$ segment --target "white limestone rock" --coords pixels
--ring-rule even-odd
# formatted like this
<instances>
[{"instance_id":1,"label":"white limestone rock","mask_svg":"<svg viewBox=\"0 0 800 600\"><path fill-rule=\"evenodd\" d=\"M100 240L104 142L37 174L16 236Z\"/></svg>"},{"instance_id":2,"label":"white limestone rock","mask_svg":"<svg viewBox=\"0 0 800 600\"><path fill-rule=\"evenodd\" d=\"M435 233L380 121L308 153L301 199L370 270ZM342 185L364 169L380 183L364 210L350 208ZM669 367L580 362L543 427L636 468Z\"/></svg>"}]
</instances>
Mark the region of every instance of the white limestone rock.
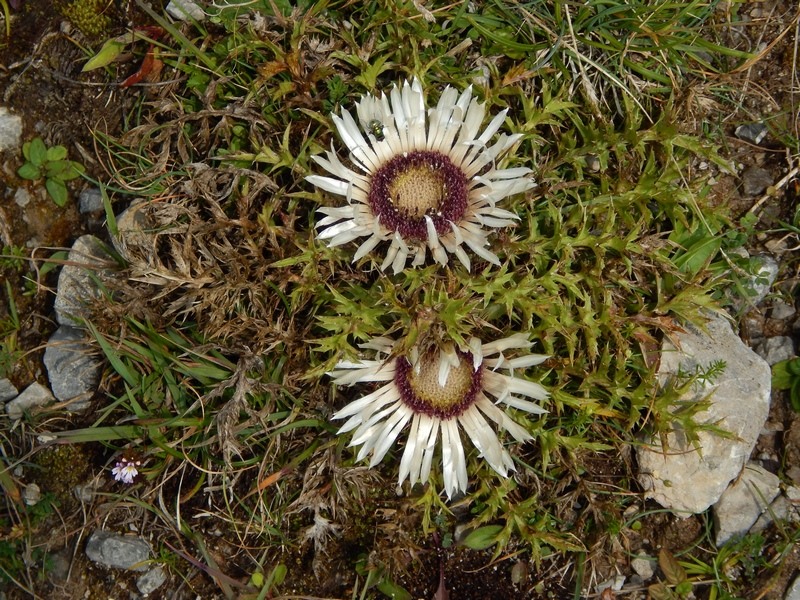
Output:
<instances>
[{"instance_id":1,"label":"white limestone rock","mask_svg":"<svg viewBox=\"0 0 800 600\"><path fill-rule=\"evenodd\" d=\"M174 18L181 21L188 21L192 20L200 22L206 18L206 14L202 6L193 0L171 0L166 7L166 11Z\"/></svg>"},{"instance_id":2,"label":"white limestone rock","mask_svg":"<svg viewBox=\"0 0 800 600\"><path fill-rule=\"evenodd\" d=\"M658 437L647 441L637 451L640 472L638 477L647 497L672 510L694 514L702 512L718 500L731 481L737 477L748 460L768 415L771 389L771 374L769 365L742 342L722 315L709 315L710 319L699 328L691 324L684 325L686 332L673 336L679 348L666 339L663 343L659 376L663 383L680 373L694 373L698 368L706 370L712 362L724 361L727 369L711 383L707 382L689 391L681 400L692 402L710 400L710 407L696 416L697 423L714 424L732 434L729 438L700 430L697 448L678 430L667 434L668 448L662 448Z\"/></svg>"},{"instance_id":3,"label":"white limestone rock","mask_svg":"<svg viewBox=\"0 0 800 600\"><path fill-rule=\"evenodd\" d=\"M716 534L716 546L724 544L733 538L745 535L766 511L770 504L780 493L780 479L775 475L767 471L755 463L750 463L744 470L740 478L727 488L713 508L713 512Z\"/></svg>"},{"instance_id":4,"label":"white limestone rock","mask_svg":"<svg viewBox=\"0 0 800 600\"><path fill-rule=\"evenodd\" d=\"M639 575L644 582L648 581L654 576L655 570L655 559L643 554L638 556L631 561L631 567L636 574Z\"/></svg>"},{"instance_id":5,"label":"white limestone rock","mask_svg":"<svg viewBox=\"0 0 800 600\"><path fill-rule=\"evenodd\" d=\"M22 117L12 114L7 108L0 106L0 151L8 150L15 151L21 147L21 141L23 129Z\"/></svg>"}]
</instances>

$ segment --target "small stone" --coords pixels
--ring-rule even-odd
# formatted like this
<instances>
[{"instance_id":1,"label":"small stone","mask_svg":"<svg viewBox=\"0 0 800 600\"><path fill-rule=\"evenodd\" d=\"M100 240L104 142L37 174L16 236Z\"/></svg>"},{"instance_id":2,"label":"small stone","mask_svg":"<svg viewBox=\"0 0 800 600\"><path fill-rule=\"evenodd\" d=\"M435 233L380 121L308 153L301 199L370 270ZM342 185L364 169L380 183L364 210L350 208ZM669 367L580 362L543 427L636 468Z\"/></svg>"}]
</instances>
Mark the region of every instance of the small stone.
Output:
<instances>
[{"instance_id":1,"label":"small stone","mask_svg":"<svg viewBox=\"0 0 800 600\"><path fill-rule=\"evenodd\" d=\"M794 486L788 486L785 491L786 497L793 503L800 503L800 487Z\"/></svg>"},{"instance_id":2,"label":"small stone","mask_svg":"<svg viewBox=\"0 0 800 600\"><path fill-rule=\"evenodd\" d=\"M32 198L29 192L25 188L19 187L16 191L14 195L14 200L17 205L22 208L26 207L30 203Z\"/></svg>"},{"instance_id":3,"label":"small stone","mask_svg":"<svg viewBox=\"0 0 800 600\"><path fill-rule=\"evenodd\" d=\"M765 321L760 314L758 314L754 311L750 311L741 319L738 330L747 332L747 336L751 342L751 346L758 342L763 337L765 332L764 329ZM740 305L742 301L737 297L736 299Z\"/></svg>"},{"instance_id":4,"label":"small stone","mask_svg":"<svg viewBox=\"0 0 800 600\"><path fill-rule=\"evenodd\" d=\"M643 581L647 581L653 577L655 571L654 566L654 560L646 555L639 555L631 561L631 568L640 576Z\"/></svg>"},{"instance_id":5,"label":"small stone","mask_svg":"<svg viewBox=\"0 0 800 600\"><path fill-rule=\"evenodd\" d=\"M158 589L160 586L164 584L167 578L166 573L162 566L157 566L140 576L136 581L136 585L140 593L146 596Z\"/></svg>"},{"instance_id":6,"label":"small stone","mask_svg":"<svg viewBox=\"0 0 800 600\"><path fill-rule=\"evenodd\" d=\"M26 505L33 506L37 504L41 499L41 491L39 487L36 483L31 483L26 485L22 493L22 497Z\"/></svg>"},{"instance_id":7,"label":"small stone","mask_svg":"<svg viewBox=\"0 0 800 600\"><path fill-rule=\"evenodd\" d=\"M643 588L646 584L642 577L635 573L633 573L628 580L624 588L626 590Z\"/></svg>"},{"instance_id":8,"label":"small stone","mask_svg":"<svg viewBox=\"0 0 800 600\"><path fill-rule=\"evenodd\" d=\"M52 403L55 399L49 389L45 387L37 382L33 382L21 393L13 400L7 403L5 408L7 413L11 419L20 419L25 412L29 411L33 408L46 405Z\"/></svg>"},{"instance_id":9,"label":"small stone","mask_svg":"<svg viewBox=\"0 0 800 600\"><path fill-rule=\"evenodd\" d=\"M472 77L471 84L479 88L489 87L491 80L491 71L488 66L484 64L479 64L481 65L477 65L477 74ZM345 24L349 24L349 21L346 21Z\"/></svg>"},{"instance_id":10,"label":"small stone","mask_svg":"<svg viewBox=\"0 0 800 600\"><path fill-rule=\"evenodd\" d=\"M19 393L15 386L6 378L2 378L0 381L0 402L4 402L11 399L15 398Z\"/></svg>"},{"instance_id":11,"label":"small stone","mask_svg":"<svg viewBox=\"0 0 800 600\"><path fill-rule=\"evenodd\" d=\"M84 332L74 327L62 325L50 338L46 347L43 361L47 369L51 387L55 397L64 402L73 400L66 408L71 412L79 412L86 409L99 381L103 363L97 355L95 347L88 343Z\"/></svg>"},{"instance_id":12,"label":"small stone","mask_svg":"<svg viewBox=\"0 0 800 600\"><path fill-rule=\"evenodd\" d=\"M181 21L187 21L191 20L198 21L203 21L206 15L202 7L192 0L171 0L166 7L166 11L174 18Z\"/></svg>"},{"instance_id":13,"label":"small stone","mask_svg":"<svg viewBox=\"0 0 800 600\"><path fill-rule=\"evenodd\" d=\"M511 577L512 583L516 586L524 585L528 578L528 568L527 561L523 560L516 561L511 570Z\"/></svg>"},{"instance_id":14,"label":"small stone","mask_svg":"<svg viewBox=\"0 0 800 600\"><path fill-rule=\"evenodd\" d=\"M767 127L762 123L751 123L742 125L736 128L735 134L739 139L758 145L764 140L768 131Z\"/></svg>"},{"instance_id":15,"label":"small stone","mask_svg":"<svg viewBox=\"0 0 800 600\"><path fill-rule=\"evenodd\" d=\"M796 312L794 305L778 300L773 302L769 315L770 318L774 320L787 320L794 316Z\"/></svg>"},{"instance_id":16,"label":"small stone","mask_svg":"<svg viewBox=\"0 0 800 600\"><path fill-rule=\"evenodd\" d=\"M769 187L773 185L774 179L769 171L759 167L751 166L742 173L742 188L745 195L754 196L762 194Z\"/></svg>"},{"instance_id":17,"label":"small stone","mask_svg":"<svg viewBox=\"0 0 800 600\"><path fill-rule=\"evenodd\" d=\"M600 595L604 590L609 589L616 592L621 591L625 583L626 577L623 575L617 575L601 583L597 584L596 589L596 594Z\"/></svg>"},{"instance_id":18,"label":"small stone","mask_svg":"<svg viewBox=\"0 0 800 600\"><path fill-rule=\"evenodd\" d=\"M97 188L87 188L80 193L79 198L79 210L81 214L92 213L101 211L104 207L101 191Z\"/></svg>"},{"instance_id":19,"label":"small stone","mask_svg":"<svg viewBox=\"0 0 800 600\"><path fill-rule=\"evenodd\" d=\"M88 504L93 501L96 489L94 484L90 483L76 485L73 489L73 492L75 496L81 503Z\"/></svg>"},{"instance_id":20,"label":"small stone","mask_svg":"<svg viewBox=\"0 0 800 600\"><path fill-rule=\"evenodd\" d=\"M786 475L790 480L796 484L800 485L800 466L793 465L788 467L786 471Z\"/></svg>"},{"instance_id":21,"label":"small stone","mask_svg":"<svg viewBox=\"0 0 800 600\"><path fill-rule=\"evenodd\" d=\"M769 292L777 277L780 266L774 257L768 254L763 254L752 257L746 249L741 247L728 250L729 255L739 256L748 260L746 278L742 277L738 287L729 287L726 293L730 299L735 311L740 311L757 306L761 303ZM747 325L752 337L760 337L762 326L758 325L754 328L749 327L753 324L749 320ZM750 320L761 322L762 318Z\"/></svg>"},{"instance_id":22,"label":"small stone","mask_svg":"<svg viewBox=\"0 0 800 600\"><path fill-rule=\"evenodd\" d=\"M756 306L765 298L771 288L777 277L779 269L779 265L775 259L768 255L761 255L754 258L755 264L754 272L755 276L748 281L743 282L743 286L750 293L746 299L751 305Z\"/></svg>"},{"instance_id":23,"label":"small stone","mask_svg":"<svg viewBox=\"0 0 800 600\"><path fill-rule=\"evenodd\" d=\"M800 600L800 575L794 579L792 583L788 588L784 597L784 600Z\"/></svg>"},{"instance_id":24,"label":"small stone","mask_svg":"<svg viewBox=\"0 0 800 600\"><path fill-rule=\"evenodd\" d=\"M140 263L149 264L155 252L156 241L155 236L156 227L152 219L147 213L149 206L147 202L140 200L136 200L126 210L116 216L117 234L111 238L112 244L121 257L130 263L136 264Z\"/></svg>"},{"instance_id":25,"label":"small stone","mask_svg":"<svg viewBox=\"0 0 800 600\"><path fill-rule=\"evenodd\" d=\"M149 559L151 551L150 546L145 540L137 537L119 535L101 530L97 530L88 539L86 547L86 555L93 561L111 567L143 572L149 568L143 563Z\"/></svg>"},{"instance_id":26,"label":"small stone","mask_svg":"<svg viewBox=\"0 0 800 600\"><path fill-rule=\"evenodd\" d=\"M70 548L64 548L56 552L49 554L47 561L47 567L46 571L48 579L55 584L63 584L68 579L72 554Z\"/></svg>"},{"instance_id":27,"label":"small stone","mask_svg":"<svg viewBox=\"0 0 800 600\"><path fill-rule=\"evenodd\" d=\"M776 336L762 339L753 349L771 366L777 363L795 357L794 343L791 337L785 336Z\"/></svg>"},{"instance_id":28,"label":"small stone","mask_svg":"<svg viewBox=\"0 0 800 600\"><path fill-rule=\"evenodd\" d=\"M713 509L716 532L716 545L720 546L735 537L745 535L780 492L780 478L755 464L751 463L743 470L741 477L724 492Z\"/></svg>"},{"instance_id":29,"label":"small stone","mask_svg":"<svg viewBox=\"0 0 800 600\"><path fill-rule=\"evenodd\" d=\"M784 495L778 495L771 503L766 511L762 513L749 530L749 533L759 532L764 530L775 521L784 521L788 519L792 508L789 500Z\"/></svg>"},{"instance_id":30,"label":"small stone","mask_svg":"<svg viewBox=\"0 0 800 600\"><path fill-rule=\"evenodd\" d=\"M103 277L112 262L102 242L93 235L83 235L75 241L68 256L67 263L63 266L59 275L57 290L54 307L57 321L61 325L79 326L84 318L88 316L88 306L101 295L94 277Z\"/></svg>"},{"instance_id":31,"label":"small stone","mask_svg":"<svg viewBox=\"0 0 800 600\"><path fill-rule=\"evenodd\" d=\"M0 151L10 150L14 151L21 147L22 132L23 130L22 119L19 115L13 115L6 107L0 107Z\"/></svg>"}]
</instances>

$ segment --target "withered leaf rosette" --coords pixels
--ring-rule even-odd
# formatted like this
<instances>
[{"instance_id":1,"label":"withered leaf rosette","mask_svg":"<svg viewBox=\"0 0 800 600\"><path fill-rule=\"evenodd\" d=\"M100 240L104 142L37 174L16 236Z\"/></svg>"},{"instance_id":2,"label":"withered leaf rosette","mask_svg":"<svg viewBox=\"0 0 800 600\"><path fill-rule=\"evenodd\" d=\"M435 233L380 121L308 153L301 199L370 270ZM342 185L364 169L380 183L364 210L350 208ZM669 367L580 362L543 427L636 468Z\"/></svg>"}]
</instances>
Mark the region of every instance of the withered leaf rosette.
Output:
<instances>
[{"instance_id":1,"label":"withered leaf rosette","mask_svg":"<svg viewBox=\"0 0 800 600\"><path fill-rule=\"evenodd\" d=\"M399 469L398 485L408 478L412 485L429 480L434 453L440 434L444 488L448 498L468 488L467 464L460 429L464 430L482 458L502 477L515 469L513 461L490 423L507 432L518 442L529 440L533 436L506 413L505 406L536 415L548 412L534 401L546 400L548 393L543 386L522 376L525 369L543 362L548 356L530 353L508 358L504 353L510 350L529 349L531 344L523 333L504 338L484 343L472 337L466 350L458 349L451 344L421 352L415 347L405 355L395 356L396 341L385 337L375 338L359 347L374 352L374 359L339 362L330 375L338 386L369 382L387 382L376 390L350 403L334 415L334 419L347 419L338 433L354 431L350 446L361 446L356 459L361 460L371 454L370 468L381 462L402 431L410 425Z\"/></svg>"},{"instance_id":2,"label":"withered leaf rosette","mask_svg":"<svg viewBox=\"0 0 800 600\"><path fill-rule=\"evenodd\" d=\"M424 265L428 250L436 263L447 266L449 255L454 255L469 271L471 262L465 247L492 264L500 265L499 257L490 250L488 236L494 229L513 225L518 216L498 206L503 198L531 189L534 185L527 167L500 169L495 164L521 138L521 134L501 134L493 144L489 142L503 124L507 109L496 115L481 133L486 107L472 96L471 86L461 93L449 86L444 89L436 106L427 110L420 80L416 79L393 88L388 96L367 95L356 103L356 118L347 109L332 117L341 139L347 147L352 168L341 161L333 149L327 152L327 158L311 157L332 176L310 175L306 180L323 190L347 198L344 206L319 208L324 216L318 223L319 237L330 246L338 246L364 237L352 260L359 260L385 241L389 244L379 269L391 267L394 274L401 273L410 257L412 266Z\"/></svg>"}]
</instances>

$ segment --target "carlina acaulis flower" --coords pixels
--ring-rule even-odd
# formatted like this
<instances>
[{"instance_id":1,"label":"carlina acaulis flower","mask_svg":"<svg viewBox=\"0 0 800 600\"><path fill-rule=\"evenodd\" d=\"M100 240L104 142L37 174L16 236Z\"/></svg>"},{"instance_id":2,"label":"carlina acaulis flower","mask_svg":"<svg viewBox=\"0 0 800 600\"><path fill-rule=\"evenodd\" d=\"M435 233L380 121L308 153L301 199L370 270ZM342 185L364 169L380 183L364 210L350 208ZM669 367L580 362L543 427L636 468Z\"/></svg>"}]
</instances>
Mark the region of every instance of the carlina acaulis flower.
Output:
<instances>
[{"instance_id":1,"label":"carlina acaulis flower","mask_svg":"<svg viewBox=\"0 0 800 600\"><path fill-rule=\"evenodd\" d=\"M389 244L379 269L390 267L394 273L402 272L410 256L414 267L424 264L428 250L437 264L446 265L452 254L469 270L471 262L465 247L492 264L500 264L498 256L489 249L489 234L495 229L513 225L519 217L497 205L503 198L531 189L535 185L527 167L498 169L495 162L521 138L521 134L501 134L493 144L489 143L504 121L507 109L496 115L480 134L486 107L472 96L471 86L461 93L449 86L444 89L436 106L426 110L421 82L416 79L393 88L388 96L365 95L356 105L356 118L347 110L331 117L347 149L352 169L341 161L333 149L327 152L327 158L311 157L333 177L312 175L305 178L313 185L347 199L344 206L319 208L324 216L317 224L319 236L331 246L338 246L364 237L352 260L359 260L384 242Z\"/></svg>"},{"instance_id":2,"label":"carlina acaulis flower","mask_svg":"<svg viewBox=\"0 0 800 600\"><path fill-rule=\"evenodd\" d=\"M506 477L514 468L513 460L489 422L510 434L518 442L529 440L533 436L509 416L501 404L532 414L542 414L548 412L532 400L545 400L549 394L540 384L522 377L524 369L542 363L548 356L537 354L524 354L511 358L504 356L505 351L530 348L531 343L524 334L515 334L505 338L485 343L473 337L467 349L457 349L452 343L421 352L415 347L405 355L395 355L396 341L381 336L360 346L375 353L374 360L341 361L330 374L335 384L346 385L368 382L386 382L380 388L350 403L334 415L335 419L347 419L338 433L354 431L350 446L361 446L356 459L361 460L371 454L370 468L381 462L402 431L408 427L408 433L399 468L398 484L408 478L411 484L429 479L437 441L441 437L442 470L446 495L450 498L457 492L466 491L468 484L467 464L460 432L462 428L485 461L500 475Z\"/></svg>"}]
</instances>

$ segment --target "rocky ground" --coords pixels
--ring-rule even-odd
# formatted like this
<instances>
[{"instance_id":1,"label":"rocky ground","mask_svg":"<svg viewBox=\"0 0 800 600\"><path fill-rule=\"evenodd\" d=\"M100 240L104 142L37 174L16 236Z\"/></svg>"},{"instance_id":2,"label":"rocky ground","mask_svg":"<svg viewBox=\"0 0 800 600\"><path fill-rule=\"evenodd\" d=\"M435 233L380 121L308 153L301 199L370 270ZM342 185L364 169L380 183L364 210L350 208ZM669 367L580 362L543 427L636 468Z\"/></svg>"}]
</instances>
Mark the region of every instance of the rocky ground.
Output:
<instances>
[{"instance_id":1,"label":"rocky ground","mask_svg":"<svg viewBox=\"0 0 800 600\"><path fill-rule=\"evenodd\" d=\"M773 136L766 124L778 107L796 106L798 92L794 69L796 32L778 27L766 43L764 56L739 79L761 91L761 105L750 96L736 119L724 124L729 157L737 164L737 176L720 176L716 192L720 200L734 204L739 217L749 211L757 217L749 251L764 258L761 276L750 283L755 295L742 294L734 318L736 335L722 322L715 322L711 345L698 350L709 341L702 331L684 332L677 343L682 367L722 360L737 367L730 378L714 382L716 390L728 385L727 406L714 415L737 432L737 439L720 439L717 449L706 439L706 472L682 461L665 466L660 452L649 463L640 454L642 503L654 509L627 538L630 564L609 565L604 581L591 581L592 595L610 584L621 597L644 597L646 586L663 575L664 563L658 564L659 551L680 552L709 524L701 514L713 504L714 536L718 545L745 531L763 531L768 540L789 535L772 522L795 528L800 496L800 416L790 408L787 392L769 390L770 366L795 356L800 326L797 297L800 240L796 231L781 224L793 221L800 192L796 148ZM77 239L89 233L109 242L101 196L93 181L108 180L107 164L96 151L95 134L118 134L132 98L100 71L82 75L80 43L91 44L61 14L31 1L14 21L13 41L1 49L0 80L0 235L5 261L12 246L30 249L36 281L24 281L25 269L4 268L0 306L0 319L7 320L16 312L20 324L11 364L1 365L6 377L0 377L0 402L5 402L0 432L23 426L22 413L41 403L64 402L64 411L79 413L96 390L102 365L86 350L83 332L75 329L69 315L75 300L91 295L94 284L77 265L93 255L101 268L108 259L92 238ZM198 569L181 574L162 565L138 566L156 551L143 536L125 536L104 532L102 515L94 513L91 527L71 534L53 551L49 571L37 580L50 596L8 580L1 597L98 598L145 595L153 597L225 597L216 590L235 584ZM40 135L49 147L60 144L85 165L88 176L68 183L70 202L57 209L43 186L18 177L22 143ZM758 559L782 562L782 568L752 586L750 598L799 600L800 549L790 547L780 556L765 556ZM61 484L74 492L77 504L68 508L79 513L95 502L100 478L87 467L97 463L96 457L58 457L67 464ZM108 16L124 24L144 24L146 18L127 3ZM20 490L26 505L35 506L45 485L31 476ZM446 568L470 570L470 560L452 554ZM453 582L453 597L480 597L476 588L460 592ZM15 535L0 519L0 545ZM694 111L688 109L686 128L696 127ZM1 457L8 458L5 433L0 438ZM13 293L14 311L6 294L11 288L32 293ZM685 440L673 440L670 448L690 448ZM661 511L647 498L675 511L675 515ZM436 578L419 589L436 590ZM66 251L52 261L53 249ZM722 565L733 571L749 566ZM735 484L719 498L732 478Z\"/></svg>"}]
</instances>

